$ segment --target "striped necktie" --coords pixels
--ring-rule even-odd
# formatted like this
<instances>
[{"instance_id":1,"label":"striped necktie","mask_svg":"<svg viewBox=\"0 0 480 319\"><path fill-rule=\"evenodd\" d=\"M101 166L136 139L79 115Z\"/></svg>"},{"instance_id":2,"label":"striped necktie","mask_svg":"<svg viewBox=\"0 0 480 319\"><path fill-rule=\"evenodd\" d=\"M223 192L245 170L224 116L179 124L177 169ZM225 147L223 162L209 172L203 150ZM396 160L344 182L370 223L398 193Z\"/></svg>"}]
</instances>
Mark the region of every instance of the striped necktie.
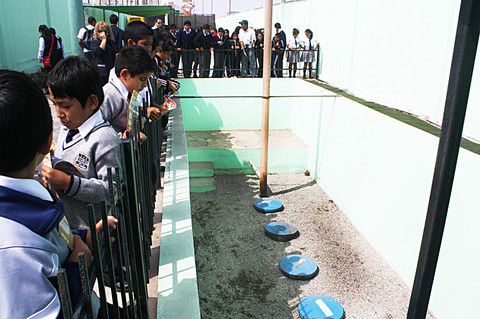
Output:
<instances>
[{"instance_id":1,"label":"striped necktie","mask_svg":"<svg viewBox=\"0 0 480 319\"><path fill-rule=\"evenodd\" d=\"M79 133L79 130L77 129L73 129L75 130L69 130L66 137L66 141L67 143L71 142L71 141L75 135Z\"/></svg>"}]
</instances>

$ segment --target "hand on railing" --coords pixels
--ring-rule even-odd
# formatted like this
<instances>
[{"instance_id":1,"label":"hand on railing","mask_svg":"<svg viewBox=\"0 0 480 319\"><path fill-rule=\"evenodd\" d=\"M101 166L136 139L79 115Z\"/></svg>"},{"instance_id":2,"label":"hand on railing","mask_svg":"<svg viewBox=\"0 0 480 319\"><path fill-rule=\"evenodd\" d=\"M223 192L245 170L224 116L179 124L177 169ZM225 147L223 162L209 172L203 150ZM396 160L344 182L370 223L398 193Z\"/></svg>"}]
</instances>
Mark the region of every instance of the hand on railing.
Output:
<instances>
[{"instance_id":1,"label":"hand on railing","mask_svg":"<svg viewBox=\"0 0 480 319\"><path fill-rule=\"evenodd\" d=\"M118 220L113 216L108 216L107 219L109 227L113 230L115 230L117 226ZM92 248L92 239L90 230L89 229L86 235L86 243L88 247ZM103 221L99 221L96 225L96 231L99 236L103 231ZM112 237L111 236L111 241L112 243L116 240Z\"/></svg>"}]
</instances>

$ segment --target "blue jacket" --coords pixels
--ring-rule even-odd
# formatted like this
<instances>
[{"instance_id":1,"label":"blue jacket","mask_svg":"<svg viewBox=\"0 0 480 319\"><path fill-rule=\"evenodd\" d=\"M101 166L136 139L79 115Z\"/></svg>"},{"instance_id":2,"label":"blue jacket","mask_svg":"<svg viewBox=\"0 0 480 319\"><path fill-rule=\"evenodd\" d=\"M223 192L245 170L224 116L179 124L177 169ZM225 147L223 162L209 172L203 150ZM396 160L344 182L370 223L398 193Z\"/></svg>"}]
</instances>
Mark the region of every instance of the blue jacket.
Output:
<instances>
[{"instance_id":1,"label":"blue jacket","mask_svg":"<svg viewBox=\"0 0 480 319\"><path fill-rule=\"evenodd\" d=\"M198 48L202 48L205 50L210 50L210 49L213 45L213 39L211 34L209 33L206 34L206 36L203 32L199 32L201 33L198 33L194 41L195 43L195 47Z\"/></svg>"},{"instance_id":2,"label":"blue jacket","mask_svg":"<svg viewBox=\"0 0 480 319\"><path fill-rule=\"evenodd\" d=\"M59 268L66 268L72 301L78 300L81 292L81 288L78 264L73 262L65 262L70 252L65 240L59 236L59 222L65 223L63 204L46 201L31 195L0 186L0 318L26 318L31 316L37 318L56 317L60 312L60 301L55 286L55 277Z\"/></svg>"},{"instance_id":3,"label":"blue jacket","mask_svg":"<svg viewBox=\"0 0 480 319\"><path fill-rule=\"evenodd\" d=\"M194 40L197 34L194 30L191 29L189 34L183 29L177 33L177 37L176 46L177 48L188 49L194 49L195 47Z\"/></svg>"}]
</instances>

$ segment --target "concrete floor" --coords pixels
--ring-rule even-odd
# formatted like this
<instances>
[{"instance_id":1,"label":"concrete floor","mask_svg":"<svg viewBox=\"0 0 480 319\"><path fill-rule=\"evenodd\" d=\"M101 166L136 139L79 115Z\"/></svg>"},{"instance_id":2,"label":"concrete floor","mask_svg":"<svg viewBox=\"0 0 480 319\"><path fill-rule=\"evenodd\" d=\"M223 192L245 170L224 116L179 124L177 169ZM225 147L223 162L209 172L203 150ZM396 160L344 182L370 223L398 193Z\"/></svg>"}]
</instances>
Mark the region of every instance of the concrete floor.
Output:
<instances>
[{"instance_id":1,"label":"concrete floor","mask_svg":"<svg viewBox=\"0 0 480 319\"><path fill-rule=\"evenodd\" d=\"M342 304L348 319L405 318L410 295L410 288L370 245L354 227L345 215L310 177L300 174L268 175L272 197L281 200L286 208L283 212L268 214L259 213L253 207L254 200L258 198L258 178L254 175L215 175L217 191L191 195L192 212L200 302L202 318L299 318L297 307L302 298L315 294L323 294L334 298ZM299 281L286 278L279 270L279 259L289 254L301 254L313 258L319 266L319 275L308 281ZM299 229L300 237L289 242L275 242L264 235L264 225L273 221L292 223ZM435 318L430 313L427 318Z\"/></svg>"}]
</instances>

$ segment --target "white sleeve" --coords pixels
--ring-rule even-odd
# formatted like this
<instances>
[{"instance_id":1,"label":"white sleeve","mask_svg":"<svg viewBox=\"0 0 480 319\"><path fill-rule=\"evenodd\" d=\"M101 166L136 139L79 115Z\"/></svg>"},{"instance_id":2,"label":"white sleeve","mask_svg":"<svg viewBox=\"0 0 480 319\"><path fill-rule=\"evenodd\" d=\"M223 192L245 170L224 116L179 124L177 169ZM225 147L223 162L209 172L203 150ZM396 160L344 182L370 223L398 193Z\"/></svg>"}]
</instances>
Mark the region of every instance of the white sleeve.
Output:
<instances>
[{"instance_id":1,"label":"white sleeve","mask_svg":"<svg viewBox=\"0 0 480 319\"><path fill-rule=\"evenodd\" d=\"M43 56L45 45L45 43L43 37L40 37L39 40L39 45L38 56L38 60L43 60Z\"/></svg>"},{"instance_id":2,"label":"white sleeve","mask_svg":"<svg viewBox=\"0 0 480 319\"><path fill-rule=\"evenodd\" d=\"M77 36L78 39L82 39L83 40L86 30L86 29L82 27L79 31L78 35Z\"/></svg>"}]
</instances>

